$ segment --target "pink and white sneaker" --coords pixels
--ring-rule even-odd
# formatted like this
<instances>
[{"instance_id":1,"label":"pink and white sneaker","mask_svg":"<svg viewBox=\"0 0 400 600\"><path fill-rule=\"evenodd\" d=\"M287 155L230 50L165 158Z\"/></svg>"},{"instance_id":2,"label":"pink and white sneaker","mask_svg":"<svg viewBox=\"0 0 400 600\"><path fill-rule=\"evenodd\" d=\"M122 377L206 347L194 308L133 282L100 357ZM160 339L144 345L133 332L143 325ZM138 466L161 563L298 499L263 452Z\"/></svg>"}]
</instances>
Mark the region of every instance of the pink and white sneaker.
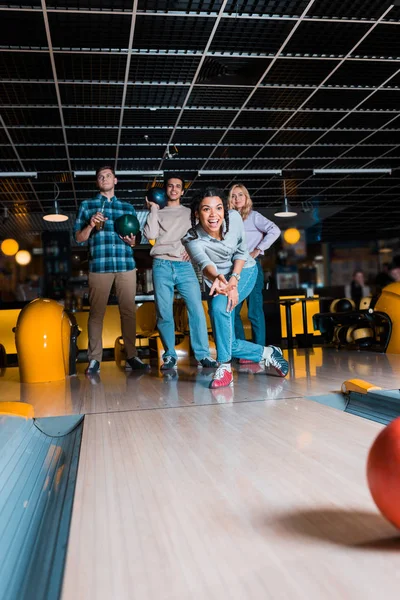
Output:
<instances>
[{"instance_id":1,"label":"pink and white sneaker","mask_svg":"<svg viewBox=\"0 0 400 600\"><path fill-rule=\"evenodd\" d=\"M221 364L217 369L213 376L212 380L209 387L213 389L222 387L233 386L233 377L230 364Z\"/></svg>"}]
</instances>

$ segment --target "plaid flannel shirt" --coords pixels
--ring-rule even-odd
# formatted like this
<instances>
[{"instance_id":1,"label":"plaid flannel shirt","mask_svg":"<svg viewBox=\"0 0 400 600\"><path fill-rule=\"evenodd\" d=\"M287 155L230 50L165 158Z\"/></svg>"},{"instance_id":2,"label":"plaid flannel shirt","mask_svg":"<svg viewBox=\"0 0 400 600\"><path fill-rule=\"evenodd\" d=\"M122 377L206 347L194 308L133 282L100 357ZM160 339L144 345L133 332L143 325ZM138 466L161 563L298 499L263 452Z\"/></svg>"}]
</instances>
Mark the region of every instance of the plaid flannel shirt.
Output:
<instances>
[{"instance_id":1,"label":"plaid flannel shirt","mask_svg":"<svg viewBox=\"0 0 400 600\"><path fill-rule=\"evenodd\" d=\"M129 203L120 201L115 196L109 201L99 193L95 198L83 201L80 206L74 228L75 233L85 228L89 223L91 218L96 212L101 210L104 200L104 216L108 219L104 224L104 229L98 231L95 227L92 231L88 240L89 248L89 271L97 273L122 272L129 271L135 269L135 262L132 248L120 239L114 228L114 223L117 218L124 214L131 214L136 215L136 211ZM86 244L88 242L82 242L78 245Z\"/></svg>"}]
</instances>

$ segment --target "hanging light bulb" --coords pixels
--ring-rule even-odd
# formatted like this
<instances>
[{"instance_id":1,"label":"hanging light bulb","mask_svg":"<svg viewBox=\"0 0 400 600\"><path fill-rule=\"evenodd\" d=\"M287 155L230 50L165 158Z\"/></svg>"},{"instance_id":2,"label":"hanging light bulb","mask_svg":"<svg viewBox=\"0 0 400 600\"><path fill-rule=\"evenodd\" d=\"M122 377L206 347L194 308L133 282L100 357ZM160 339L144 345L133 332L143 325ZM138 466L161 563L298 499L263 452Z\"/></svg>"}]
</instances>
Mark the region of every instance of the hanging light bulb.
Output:
<instances>
[{"instance_id":1,"label":"hanging light bulb","mask_svg":"<svg viewBox=\"0 0 400 600\"><path fill-rule=\"evenodd\" d=\"M1 246L1 250L5 256L13 256L17 253L19 249L19 245L17 241L11 238L9 238L2 241Z\"/></svg>"},{"instance_id":2,"label":"hanging light bulb","mask_svg":"<svg viewBox=\"0 0 400 600\"><path fill-rule=\"evenodd\" d=\"M283 181L284 189L284 200L280 210L273 214L277 217L293 217L297 215L297 211L296 213L291 207L286 196L286 187L285 180Z\"/></svg>"},{"instance_id":3,"label":"hanging light bulb","mask_svg":"<svg viewBox=\"0 0 400 600\"><path fill-rule=\"evenodd\" d=\"M289 244L295 245L300 239L301 235L300 231L296 228L290 228L285 231L283 236L285 241Z\"/></svg>"},{"instance_id":4,"label":"hanging light bulb","mask_svg":"<svg viewBox=\"0 0 400 600\"><path fill-rule=\"evenodd\" d=\"M43 215L43 220L50 222L62 222L68 220L69 216L62 212L58 205L57 199L59 198L60 191L58 186L56 182L54 185L55 189L54 207Z\"/></svg>"},{"instance_id":5,"label":"hanging light bulb","mask_svg":"<svg viewBox=\"0 0 400 600\"><path fill-rule=\"evenodd\" d=\"M31 261L32 257L30 252L26 250L20 250L15 254L15 259L18 264L22 266L28 265Z\"/></svg>"}]
</instances>

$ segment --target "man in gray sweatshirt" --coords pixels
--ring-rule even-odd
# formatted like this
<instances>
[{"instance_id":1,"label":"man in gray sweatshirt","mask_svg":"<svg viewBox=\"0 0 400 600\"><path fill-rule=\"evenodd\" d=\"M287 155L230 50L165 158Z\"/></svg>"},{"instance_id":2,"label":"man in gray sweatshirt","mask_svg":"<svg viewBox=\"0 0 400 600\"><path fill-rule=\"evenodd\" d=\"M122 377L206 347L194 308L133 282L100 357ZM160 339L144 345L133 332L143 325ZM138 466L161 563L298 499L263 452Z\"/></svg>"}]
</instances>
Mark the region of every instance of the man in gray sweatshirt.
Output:
<instances>
[{"instance_id":1,"label":"man in gray sweatshirt","mask_svg":"<svg viewBox=\"0 0 400 600\"><path fill-rule=\"evenodd\" d=\"M155 243L150 253L153 258L153 281L157 315L157 327L164 347L163 364L160 370L167 370L175 368L177 363L177 354L175 348L175 326L173 312L174 295L175 289L184 300L188 311L190 338L191 344L195 357L204 368L215 368L218 364L210 356L206 321L201 299L201 293L199 283L195 271L183 246L181 240L191 227L191 210L179 203L184 192L184 180L178 175L170 175L164 183L168 201L167 206L161 210L156 203L146 201L150 211L144 230L144 235L149 239L154 239Z\"/></svg>"}]
</instances>

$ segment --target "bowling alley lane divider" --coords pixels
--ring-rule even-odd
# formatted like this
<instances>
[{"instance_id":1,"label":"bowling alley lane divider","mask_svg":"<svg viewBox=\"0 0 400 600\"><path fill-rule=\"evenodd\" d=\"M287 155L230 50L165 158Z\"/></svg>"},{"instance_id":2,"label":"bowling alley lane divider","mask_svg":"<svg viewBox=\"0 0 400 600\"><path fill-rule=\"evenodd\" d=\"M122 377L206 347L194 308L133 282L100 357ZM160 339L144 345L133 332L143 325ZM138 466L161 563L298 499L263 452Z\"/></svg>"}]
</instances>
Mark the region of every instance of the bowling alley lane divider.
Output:
<instances>
[{"instance_id":1,"label":"bowling alley lane divider","mask_svg":"<svg viewBox=\"0 0 400 600\"><path fill-rule=\"evenodd\" d=\"M60 597L78 465L83 426L83 414L35 419L28 416L34 409L28 404L20 402L4 402L0 409L0 479L2 486L0 497L0 537L3 551L0 566L0 598L24 600L55 600Z\"/></svg>"},{"instance_id":2,"label":"bowling alley lane divider","mask_svg":"<svg viewBox=\"0 0 400 600\"><path fill-rule=\"evenodd\" d=\"M387 425L396 418L400 416L400 392L398 389L394 390L386 390L359 380L353 380L359 383L352 390L341 392L333 392L329 394L312 396L307 396L307 399L311 400L350 414ZM360 385L364 382L364 386Z\"/></svg>"}]
</instances>

